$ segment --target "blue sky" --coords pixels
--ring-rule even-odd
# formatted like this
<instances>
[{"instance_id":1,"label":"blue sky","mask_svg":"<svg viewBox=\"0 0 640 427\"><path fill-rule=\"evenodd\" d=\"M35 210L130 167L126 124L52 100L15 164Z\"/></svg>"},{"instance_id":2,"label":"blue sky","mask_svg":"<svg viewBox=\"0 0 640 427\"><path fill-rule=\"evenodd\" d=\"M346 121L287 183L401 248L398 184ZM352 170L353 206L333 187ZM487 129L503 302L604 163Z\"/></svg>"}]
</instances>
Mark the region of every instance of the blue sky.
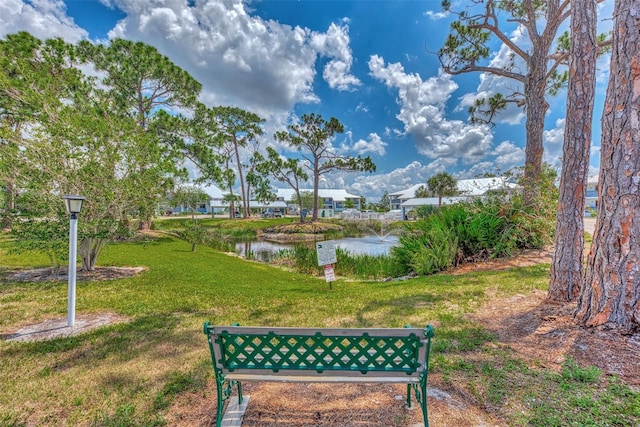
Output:
<instances>
[{"instance_id":1,"label":"blue sky","mask_svg":"<svg viewBox=\"0 0 640 427\"><path fill-rule=\"evenodd\" d=\"M441 12L439 1L371 1L205 0L0 0L0 36L25 29L40 38L61 37L72 43L85 38L96 43L107 43L110 38L119 37L150 43L203 84L201 101L209 105L233 105L255 112L266 119L264 144L272 145L288 156L294 155L272 140L273 131L282 129L294 118L306 113L318 113L327 119L333 115L345 125L345 132L332 142L335 150L345 154L371 156L378 168L374 174L334 173L326 176L320 187L344 189L376 202L384 191L394 192L425 181L435 173L446 171L460 179L473 177L484 172L504 171L524 164L524 116L521 110L511 109L503 114L494 128L468 124L467 107L479 93L491 93L514 84L503 79L477 73L450 77L441 71L435 53L446 39L452 17ZM564 93L550 100L551 107L545 125L545 161L560 166L564 127L565 97ZM599 162L600 118L608 75L608 60L605 56L599 63L590 175L597 175ZM607 31L613 6L613 0L608 0L599 6L599 32ZM499 44L493 46L492 61L500 61L508 52ZM513 38L523 37L514 26L508 33ZM459 10L469 3L453 1L454 9Z\"/></svg>"}]
</instances>

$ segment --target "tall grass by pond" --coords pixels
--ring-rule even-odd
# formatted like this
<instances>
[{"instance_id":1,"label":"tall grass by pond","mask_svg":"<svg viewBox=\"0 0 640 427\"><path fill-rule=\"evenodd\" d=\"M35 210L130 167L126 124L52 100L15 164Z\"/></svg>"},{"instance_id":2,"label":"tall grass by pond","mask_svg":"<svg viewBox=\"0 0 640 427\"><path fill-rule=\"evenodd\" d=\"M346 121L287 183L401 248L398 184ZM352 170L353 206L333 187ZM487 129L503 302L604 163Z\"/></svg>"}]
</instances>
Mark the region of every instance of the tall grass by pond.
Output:
<instances>
[{"instance_id":1,"label":"tall grass by pond","mask_svg":"<svg viewBox=\"0 0 640 427\"><path fill-rule=\"evenodd\" d=\"M0 426L52 425L99 426L168 426L171 414L191 413L193 407L213 407L214 403L211 362L201 324L206 320L219 324L229 324L316 327L388 327L437 325L432 350L430 388L439 376L449 392L471 397L468 401L499 418L506 426L633 425L640 424L640 394L616 378L600 376L596 369L567 362L560 374L540 365L528 363L468 316L492 298L502 298L547 288L548 266L454 276L443 274L396 282L336 281L330 291L323 279L231 257L206 247L192 253L189 244L169 236L143 242L119 243L107 246L99 265L145 266L143 274L125 279L77 283L77 317L110 311L126 318L126 322L100 328L77 336L30 343L0 341ZM66 317L67 282L14 282L4 276L0 284L0 331L4 333L45 320ZM19 255L8 254L12 242L0 235L0 255L4 269L45 267L49 264L45 255L36 252Z\"/></svg>"},{"instance_id":2,"label":"tall grass by pond","mask_svg":"<svg viewBox=\"0 0 640 427\"><path fill-rule=\"evenodd\" d=\"M388 255L381 255L353 254L338 247L336 249L336 256L337 262L334 266L334 270L337 275L345 277L354 277L360 279L375 280L398 277L403 274L403 268L397 264L392 256ZM323 267L318 265L317 253L315 248L299 245L294 248L280 251L278 256L281 262L286 264L286 260L290 260L296 272L304 274L311 274L319 276L323 274Z\"/></svg>"}]
</instances>

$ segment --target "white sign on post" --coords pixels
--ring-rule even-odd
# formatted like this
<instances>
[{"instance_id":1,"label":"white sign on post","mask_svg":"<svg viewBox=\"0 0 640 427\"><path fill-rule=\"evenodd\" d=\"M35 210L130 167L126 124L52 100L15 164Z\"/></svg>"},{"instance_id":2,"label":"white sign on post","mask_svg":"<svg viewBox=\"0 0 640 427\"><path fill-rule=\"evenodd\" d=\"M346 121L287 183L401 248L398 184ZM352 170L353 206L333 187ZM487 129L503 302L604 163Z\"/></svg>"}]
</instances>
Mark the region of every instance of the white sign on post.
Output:
<instances>
[{"instance_id":1,"label":"white sign on post","mask_svg":"<svg viewBox=\"0 0 640 427\"><path fill-rule=\"evenodd\" d=\"M324 268L325 278L326 282L331 282L336 280L334 269L332 264L328 264L324 266Z\"/></svg>"},{"instance_id":2,"label":"white sign on post","mask_svg":"<svg viewBox=\"0 0 640 427\"><path fill-rule=\"evenodd\" d=\"M321 266L337 263L337 257L336 253L335 242L330 240L331 241L317 242L316 244L316 248L318 260L318 265Z\"/></svg>"}]
</instances>

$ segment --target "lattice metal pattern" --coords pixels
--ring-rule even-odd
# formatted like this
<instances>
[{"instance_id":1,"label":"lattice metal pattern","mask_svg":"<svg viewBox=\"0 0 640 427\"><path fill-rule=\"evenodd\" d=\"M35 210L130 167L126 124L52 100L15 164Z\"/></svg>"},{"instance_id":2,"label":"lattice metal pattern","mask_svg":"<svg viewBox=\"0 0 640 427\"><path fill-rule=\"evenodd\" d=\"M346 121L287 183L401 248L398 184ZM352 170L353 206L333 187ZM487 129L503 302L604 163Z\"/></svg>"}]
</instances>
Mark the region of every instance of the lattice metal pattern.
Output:
<instances>
[{"instance_id":1,"label":"lattice metal pattern","mask_svg":"<svg viewBox=\"0 0 640 427\"><path fill-rule=\"evenodd\" d=\"M223 331L218 337L223 351L220 363L230 371L242 368L253 368L270 369L274 372L281 370L313 370L320 372L327 370L345 370L366 372L375 371L387 371L413 373L420 367L418 360L418 349L422 344L419 337L412 334L407 337L391 337L369 336L365 333L361 336L325 336L320 333L310 336L278 335L271 333L265 335L233 334Z\"/></svg>"}]
</instances>

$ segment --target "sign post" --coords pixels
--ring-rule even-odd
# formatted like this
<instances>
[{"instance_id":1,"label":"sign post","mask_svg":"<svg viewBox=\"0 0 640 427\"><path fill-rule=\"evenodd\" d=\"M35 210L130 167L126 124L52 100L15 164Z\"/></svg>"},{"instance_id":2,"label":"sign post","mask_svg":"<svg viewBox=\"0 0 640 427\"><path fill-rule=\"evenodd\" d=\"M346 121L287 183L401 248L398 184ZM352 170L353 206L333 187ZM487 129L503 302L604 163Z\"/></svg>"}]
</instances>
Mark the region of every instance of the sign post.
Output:
<instances>
[{"instance_id":1,"label":"sign post","mask_svg":"<svg viewBox=\"0 0 640 427\"><path fill-rule=\"evenodd\" d=\"M325 241L316 243L316 248L319 266L324 266L325 279L329 284L331 290L332 288L332 282L335 281L335 275L334 268L333 264L337 263L337 257L335 245L335 241Z\"/></svg>"}]
</instances>

